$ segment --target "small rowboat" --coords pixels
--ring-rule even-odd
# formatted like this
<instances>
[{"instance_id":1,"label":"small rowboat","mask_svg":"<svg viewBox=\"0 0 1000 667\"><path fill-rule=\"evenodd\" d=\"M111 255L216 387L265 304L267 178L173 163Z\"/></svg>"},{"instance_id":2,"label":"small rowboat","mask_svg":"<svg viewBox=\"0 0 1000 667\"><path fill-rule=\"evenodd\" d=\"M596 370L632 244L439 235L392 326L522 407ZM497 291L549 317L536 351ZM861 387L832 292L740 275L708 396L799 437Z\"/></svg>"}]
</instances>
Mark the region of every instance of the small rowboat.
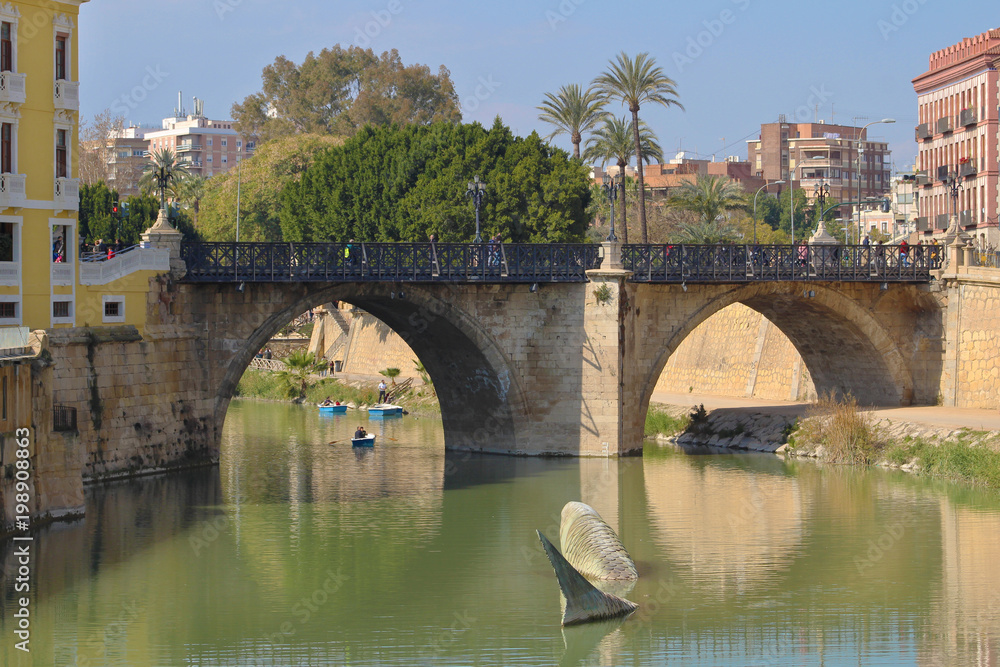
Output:
<instances>
[{"instance_id":1,"label":"small rowboat","mask_svg":"<svg viewBox=\"0 0 1000 667\"><path fill-rule=\"evenodd\" d=\"M377 416L402 415L402 407L397 405L389 404L375 404L368 408L369 415Z\"/></svg>"},{"instance_id":2,"label":"small rowboat","mask_svg":"<svg viewBox=\"0 0 1000 667\"><path fill-rule=\"evenodd\" d=\"M376 434L369 434L362 438L351 438L352 447L373 447L375 442Z\"/></svg>"},{"instance_id":3,"label":"small rowboat","mask_svg":"<svg viewBox=\"0 0 1000 667\"><path fill-rule=\"evenodd\" d=\"M316 404L320 412L330 414L345 414L347 410L347 405L345 404L336 405L332 404L328 405L320 404Z\"/></svg>"}]
</instances>

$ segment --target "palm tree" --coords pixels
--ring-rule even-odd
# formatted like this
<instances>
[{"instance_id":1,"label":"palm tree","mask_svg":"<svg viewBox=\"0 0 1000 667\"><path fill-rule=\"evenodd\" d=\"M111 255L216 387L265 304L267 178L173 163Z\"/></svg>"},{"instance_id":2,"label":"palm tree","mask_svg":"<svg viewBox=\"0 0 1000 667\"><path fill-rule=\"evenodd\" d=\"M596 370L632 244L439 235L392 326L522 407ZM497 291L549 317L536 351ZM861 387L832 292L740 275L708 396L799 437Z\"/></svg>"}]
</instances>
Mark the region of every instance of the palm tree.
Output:
<instances>
[{"instance_id":1,"label":"palm tree","mask_svg":"<svg viewBox=\"0 0 1000 667\"><path fill-rule=\"evenodd\" d=\"M310 376L321 371L325 368L325 361L318 361L313 352L298 351L292 353L282 361L288 370L279 371L277 374L279 381L285 392L289 397L303 399L309 386Z\"/></svg>"},{"instance_id":2,"label":"palm tree","mask_svg":"<svg viewBox=\"0 0 1000 667\"><path fill-rule=\"evenodd\" d=\"M619 166L619 173L623 174L626 167L635 153L633 121L627 121L625 116L619 119L612 116L606 116L602 127L595 130L587 142L583 156L587 161L600 162L602 167L612 160ZM655 135L644 122L639 121L639 134L644 160L648 161L652 159L663 160L662 150L657 141ZM626 208L623 204L620 208L620 226L623 237L623 243L628 243Z\"/></svg>"},{"instance_id":3,"label":"palm tree","mask_svg":"<svg viewBox=\"0 0 1000 667\"><path fill-rule=\"evenodd\" d=\"M695 181L685 181L669 201L670 206L695 213L701 222L713 222L729 211L746 208L747 202L746 194L741 186L726 177L711 175L698 175Z\"/></svg>"},{"instance_id":4,"label":"palm tree","mask_svg":"<svg viewBox=\"0 0 1000 667\"><path fill-rule=\"evenodd\" d=\"M379 372L380 374L390 379L392 385L396 385L395 379L401 372L399 368L387 368Z\"/></svg>"},{"instance_id":5,"label":"palm tree","mask_svg":"<svg viewBox=\"0 0 1000 667\"><path fill-rule=\"evenodd\" d=\"M189 173L185 164L178 161L174 152L170 147L152 151L149 161L143 168L143 175L140 180L140 187L146 191L156 189L160 191L161 209L165 209L165 198L167 193L176 198L178 185Z\"/></svg>"},{"instance_id":6,"label":"palm tree","mask_svg":"<svg viewBox=\"0 0 1000 667\"><path fill-rule=\"evenodd\" d=\"M577 83L561 87L557 96L546 92L546 100L536 108L542 112L539 116L540 120L552 124L556 128L546 139L550 139L560 134L568 134L574 147L573 156L580 159L580 144L582 140L582 133L592 129L600 121L604 114L603 108L606 101L602 94L590 87L585 93Z\"/></svg>"},{"instance_id":7,"label":"palm tree","mask_svg":"<svg viewBox=\"0 0 1000 667\"><path fill-rule=\"evenodd\" d=\"M196 174L191 174L182 180L175 189L178 201L185 205L186 208L191 207L194 213L194 223L197 224L200 205L200 201L205 195L207 178Z\"/></svg>"},{"instance_id":8,"label":"palm tree","mask_svg":"<svg viewBox=\"0 0 1000 667\"><path fill-rule=\"evenodd\" d=\"M609 61L609 70L595 79L593 84L610 99L620 100L623 104L627 104L633 118L633 135L637 160L637 171L640 200L639 217L643 244L648 243L645 209L645 194L642 163L643 162L638 111L641 105L648 102L659 104L665 107L674 106L683 107L677 99L676 83L664 74L661 68L655 65L655 60L646 53L640 53L632 60L623 50L614 61Z\"/></svg>"}]
</instances>

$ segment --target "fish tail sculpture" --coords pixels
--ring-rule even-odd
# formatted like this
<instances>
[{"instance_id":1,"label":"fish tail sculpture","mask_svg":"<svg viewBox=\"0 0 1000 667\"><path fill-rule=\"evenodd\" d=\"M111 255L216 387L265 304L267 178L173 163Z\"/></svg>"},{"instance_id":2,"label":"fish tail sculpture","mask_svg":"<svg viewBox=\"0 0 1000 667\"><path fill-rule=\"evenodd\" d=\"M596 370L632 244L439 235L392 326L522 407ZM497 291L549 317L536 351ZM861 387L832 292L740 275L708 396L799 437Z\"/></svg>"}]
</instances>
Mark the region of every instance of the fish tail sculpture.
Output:
<instances>
[{"instance_id":1,"label":"fish tail sculpture","mask_svg":"<svg viewBox=\"0 0 1000 667\"><path fill-rule=\"evenodd\" d=\"M633 581L638 580L638 574L633 561L615 532L591 506L576 501L567 503L561 511L560 531L560 540L563 556L584 576L594 580Z\"/></svg>"},{"instance_id":2,"label":"fish tail sculpture","mask_svg":"<svg viewBox=\"0 0 1000 667\"><path fill-rule=\"evenodd\" d=\"M596 620L613 618L629 614L637 609L638 605L628 600L601 591L595 587L567 561L559 551L540 531L536 532L555 571L559 585L566 602L562 623L564 626Z\"/></svg>"}]
</instances>

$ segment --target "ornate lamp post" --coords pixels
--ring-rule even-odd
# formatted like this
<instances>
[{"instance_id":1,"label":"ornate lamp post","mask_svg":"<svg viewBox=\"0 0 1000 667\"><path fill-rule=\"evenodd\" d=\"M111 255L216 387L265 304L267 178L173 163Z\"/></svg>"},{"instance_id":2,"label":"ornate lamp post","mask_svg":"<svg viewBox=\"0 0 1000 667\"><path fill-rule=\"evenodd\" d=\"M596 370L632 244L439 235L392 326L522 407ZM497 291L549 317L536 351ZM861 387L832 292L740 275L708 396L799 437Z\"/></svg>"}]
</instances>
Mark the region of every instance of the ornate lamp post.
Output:
<instances>
[{"instance_id":1,"label":"ornate lamp post","mask_svg":"<svg viewBox=\"0 0 1000 667\"><path fill-rule=\"evenodd\" d=\"M615 218L614 211L617 184L615 184L613 179L606 171L602 178L603 184L602 189L610 204L610 233L606 240L613 243L617 242L617 238L614 229Z\"/></svg>"},{"instance_id":2,"label":"ornate lamp post","mask_svg":"<svg viewBox=\"0 0 1000 667\"><path fill-rule=\"evenodd\" d=\"M778 180L771 183L766 183L758 189L754 196L753 205L753 242L755 246L757 243L757 225L756 210L757 196L770 185L779 185L784 184L785 180Z\"/></svg>"},{"instance_id":3,"label":"ornate lamp post","mask_svg":"<svg viewBox=\"0 0 1000 667\"><path fill-rule=\"evenodd\" d=\"M481 182L477 174L474 180L468 183L466 196L471 197L473 201L475 210L476 230L475 243L482 243L480 228L480 218L479 214L483 196L485 193L485 184Z\"/></svg>"}]
</instances>

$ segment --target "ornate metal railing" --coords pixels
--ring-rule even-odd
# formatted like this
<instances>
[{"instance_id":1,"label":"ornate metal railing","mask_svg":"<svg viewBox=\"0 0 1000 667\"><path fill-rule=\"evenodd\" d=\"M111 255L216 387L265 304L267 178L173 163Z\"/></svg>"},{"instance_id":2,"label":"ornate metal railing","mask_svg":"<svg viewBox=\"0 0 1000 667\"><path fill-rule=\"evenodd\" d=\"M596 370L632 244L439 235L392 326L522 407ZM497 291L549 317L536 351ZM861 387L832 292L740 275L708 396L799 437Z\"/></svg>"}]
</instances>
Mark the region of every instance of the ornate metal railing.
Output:
<instances>
[{"instance_id":1,"label":"ornate metal railing","mask_svg":"<svg viewBox=\"0 0 1000 667\"><path fill-rule=\"evenodd\" d=\"M941 268L945 252L944 247L918 246L907 247L875 245L867 246L817 245L782 246L768 245L751 246L718 244L714 245L623 245L622 250L623 267L633 272L632 280L638 282L678 283L687 282L822 281L899 282L924 282L930 280L930 270Z\"/></svg>"},{"instance_id":2,"label":"ornate metal railing","mask_svg":"<svg viewBox=\"0 0 1000 667\"><path fill-rule=\"evenodd\" d=\"M330 281L463 282L508 282L519 283L586 282L586 271L601 266L600 246L591 244L484 244L413 243L183 243L180 254L187 267L186 282L326 282Z\"/></svg>"}]
</instances>

